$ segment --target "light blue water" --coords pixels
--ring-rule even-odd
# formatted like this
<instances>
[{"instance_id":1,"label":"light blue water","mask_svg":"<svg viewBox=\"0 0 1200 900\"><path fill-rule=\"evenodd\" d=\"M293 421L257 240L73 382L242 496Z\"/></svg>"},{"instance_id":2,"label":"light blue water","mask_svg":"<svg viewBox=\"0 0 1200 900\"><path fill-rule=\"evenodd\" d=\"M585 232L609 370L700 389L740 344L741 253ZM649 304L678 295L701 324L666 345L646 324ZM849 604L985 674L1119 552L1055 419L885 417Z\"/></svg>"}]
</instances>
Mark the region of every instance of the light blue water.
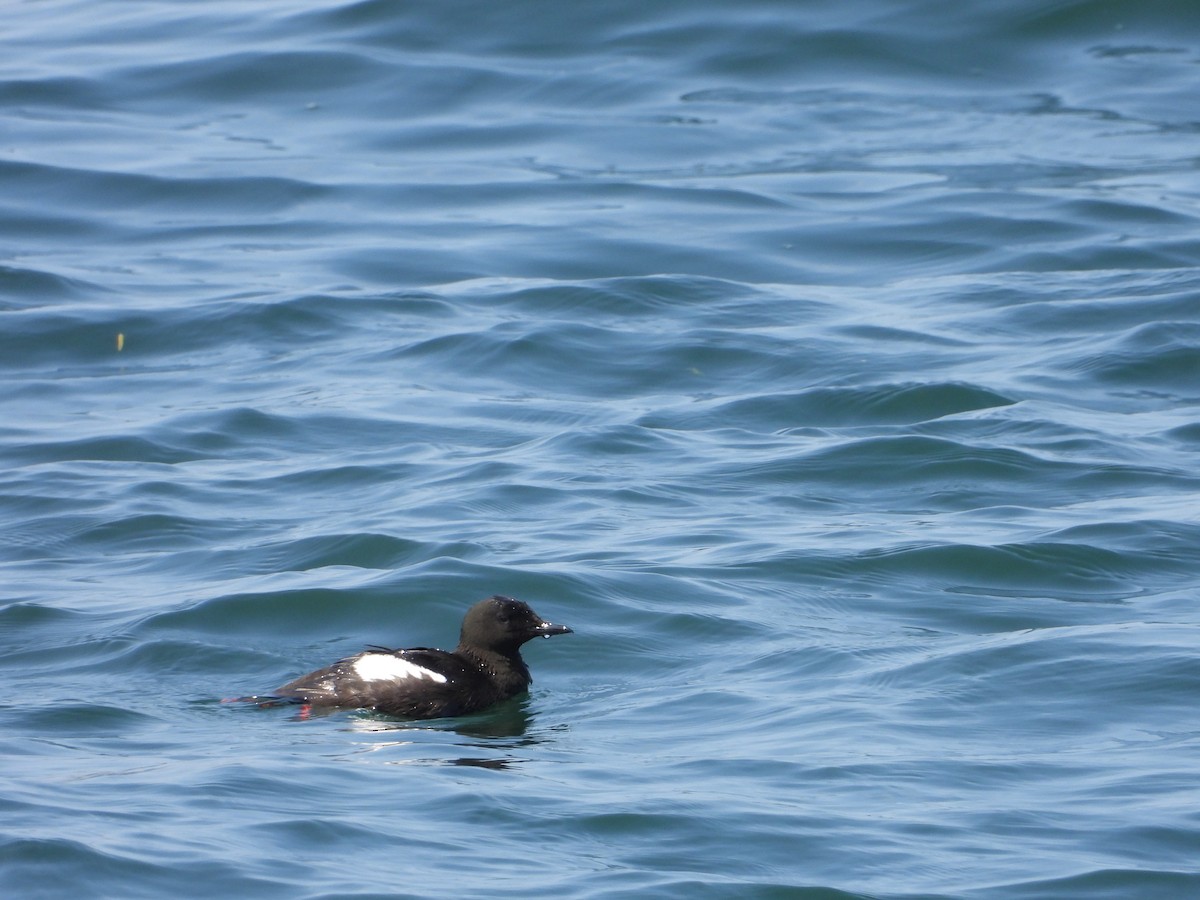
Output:
<instances>
[{"instance_id":1,"label":"light blue water","mask_svg":"<svg viewBox=\"0 0 1200 900\"><path fill-rule=\"evenodd\" d=\"M1200 892L1199 692L1200 328L1198 19L1190 3L598 3L75 3L12 4L0 40L0 734L0 892L9 897L965 897L1186 897ZM220 698L268 690L366 644L451 646L468 605L501 591L577 633L530 646L531 696L474 718L412 724L352 711L314 717L221 704Z\"/></svg>"}]
</instances>

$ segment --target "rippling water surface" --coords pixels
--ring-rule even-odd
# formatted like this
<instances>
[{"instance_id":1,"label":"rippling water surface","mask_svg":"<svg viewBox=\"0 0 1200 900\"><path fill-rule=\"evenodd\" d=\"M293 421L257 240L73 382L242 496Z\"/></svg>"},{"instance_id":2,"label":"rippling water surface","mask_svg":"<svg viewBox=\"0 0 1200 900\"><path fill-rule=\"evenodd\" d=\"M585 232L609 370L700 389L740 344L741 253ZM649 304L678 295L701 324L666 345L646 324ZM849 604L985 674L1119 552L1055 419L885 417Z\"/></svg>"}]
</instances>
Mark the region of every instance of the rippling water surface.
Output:
<instances>
[{"instance_id":1,"label":"rippling water surface","mask_svg":"<svg viewBox=\"0 0 1200 900\"><path fill-rule=\"evenodd\" d=\"M0 891L10 897L1181 897L1200 894L1200 593L1199 39L1190 2L548 3L47 2L10 4L0 46L0 630ZM469 719L411 723L353 711L308 718L219 702L275 686L366 644L451 646L465 607L492 592L516 595L577 633L527 648L536 681L530 696Z\"/></svg>"}]
</instances>

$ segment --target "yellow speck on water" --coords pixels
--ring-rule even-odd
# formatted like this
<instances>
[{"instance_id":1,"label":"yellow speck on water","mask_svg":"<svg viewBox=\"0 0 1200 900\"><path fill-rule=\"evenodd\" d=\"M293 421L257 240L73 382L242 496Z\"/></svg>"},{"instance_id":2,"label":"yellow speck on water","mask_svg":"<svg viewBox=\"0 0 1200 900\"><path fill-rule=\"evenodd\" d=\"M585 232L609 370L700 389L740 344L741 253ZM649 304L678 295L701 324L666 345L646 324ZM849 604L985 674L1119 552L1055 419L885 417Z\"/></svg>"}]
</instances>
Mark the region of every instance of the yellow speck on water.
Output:
<instances>
[{"instance_id":1,"label":"yellow speck on water","mask_svg":"<svg viewBox=\"0 0 1200 900\"><path fill-rule=\"evenodd\" d=\"M122 352L124 345L124 333L118 333L116 337L116 346L117 352Z\"/></svg>"}]
</instances>

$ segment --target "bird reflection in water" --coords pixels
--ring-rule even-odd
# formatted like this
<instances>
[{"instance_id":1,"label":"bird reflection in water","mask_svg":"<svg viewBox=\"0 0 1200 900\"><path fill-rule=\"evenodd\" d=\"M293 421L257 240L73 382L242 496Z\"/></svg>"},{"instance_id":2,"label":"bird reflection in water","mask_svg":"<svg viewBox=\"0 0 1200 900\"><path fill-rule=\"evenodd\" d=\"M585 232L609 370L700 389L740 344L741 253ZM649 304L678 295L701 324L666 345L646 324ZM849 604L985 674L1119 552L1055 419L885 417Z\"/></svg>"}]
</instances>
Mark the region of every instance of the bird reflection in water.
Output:
<instances>
[{"instance_id":1,"label":"bird reflection in water","mask_svg":"<svg viewBox=\"0 0 1200 900\"><path fill-rule=\"evenodd\" d=\"M449 765L497 770L510 770L527 760L513 754L551 740L545 728L529 731L534 719L523 699L496 707L483 714L456 719L434 720L402 720L369 713L351 716L347 730L380 736L388 735L395 739L374 740L360 748L358 752L378 753L420 746L431 750L436 745L446 750L466 748L490 755L468 756L411 756L386 760L391 765ZM467 740L454 742L452 746L435 744L438 734L445 735L454 734Z\"/></svg>"}]
</instances>

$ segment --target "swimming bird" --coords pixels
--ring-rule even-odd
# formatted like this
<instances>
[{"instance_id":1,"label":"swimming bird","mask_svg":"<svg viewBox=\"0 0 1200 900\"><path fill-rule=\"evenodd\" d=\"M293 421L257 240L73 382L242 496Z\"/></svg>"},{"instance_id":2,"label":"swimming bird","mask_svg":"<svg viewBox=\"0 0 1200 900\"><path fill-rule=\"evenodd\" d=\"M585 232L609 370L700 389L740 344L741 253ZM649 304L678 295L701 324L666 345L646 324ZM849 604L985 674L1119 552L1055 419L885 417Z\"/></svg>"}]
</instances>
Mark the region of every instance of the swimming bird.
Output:
<instances>
[{"instance_id":1,"label":"swimming bird","mask_svg":"<svg viewBox=\"0 0 1200 900\"><path fill-rule=\"evenodd\" d=\"M532 678L520 652L521 646L534 638L573 633L571 628L544 621L524 602L497 594L470 607L463 620L458 647L453 651L427 648L393 649L373 647L293 680L259 701L281 700L319 707L364 708L395 716L419 719L459 716L478 712L527 691Z\"/></svg>"}]
</instances>

